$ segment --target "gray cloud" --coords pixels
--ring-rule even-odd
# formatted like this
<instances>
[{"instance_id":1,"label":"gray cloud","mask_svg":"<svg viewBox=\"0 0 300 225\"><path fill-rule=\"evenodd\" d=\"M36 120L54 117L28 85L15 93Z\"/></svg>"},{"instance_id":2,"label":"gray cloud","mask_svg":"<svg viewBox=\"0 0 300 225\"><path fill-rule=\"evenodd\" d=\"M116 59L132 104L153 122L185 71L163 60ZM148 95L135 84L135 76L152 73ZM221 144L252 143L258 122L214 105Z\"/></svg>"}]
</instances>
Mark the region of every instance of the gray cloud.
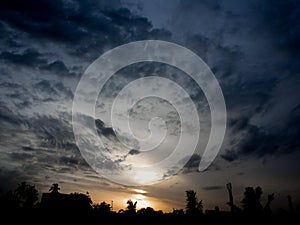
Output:
<instances>
[{"instance_id":1,"label":"gray cloud","mask_svg":"<svg viewBox=\"0 0 300 225\"><path fill-rule=\"evenodd\" d=\"M18 160L16 161L21 160L24 161L22 160L32 159L34 156L32 154L24 153L20 153L14 152L10 154L10 158L13 160Z\"/></svg>"},{"instance_id":2,"label":"gray cloud","mask_svg":"<svg viewBox=\"0 0 300 225\"><path fill-rule=\"evenodd\" d=\"M49 95L58 95L57 91L54 89L48 80L43 80L39 82L34 85L35 88L39 90L37 91L42 91Z\"/></svg>"},{"instance_id":3,"label":"gray cloud","mask_svg":"<svg viewBox=\"0 0 300 225\"><path fill-rule=\"evenodd\" d=\"M9 108L5 106L3 102L0 102L0 122L5 123L9 123L11 124L18 125L22 122L19 117L12 112Z\"/></svg>"},{"instance_id":4,"label":"gray cloud","mask_svg":"<svg viewBox=\"0 0 300 225\"><path fill-rule=\"evenodd\" d=\"M123 8L118 1L37 1L29 0L23 1L5 0L0 2L0 43L3 48L0 53L0 65L2 75L0 79L0 135L3 160L10 159L1 164L14 169L0 168L0 186L11 186L20 180L33 180L42 185L46 176L48 182L58 180L72 183L75 177L95 176L83 159L75 143L72 128L70 111L74 92L80 75L94 59L107 50L119 45L132 41L146 39L155 39L170 40L188 47L202 58L210 67L217 77L224 92L229 118L227 134L228 144L224 144L221 159L228 161L238 161L244 159L260 158L270 155L278 156L299 150L299 94L298 89L299 59L299 6L293 0L272 2L268 1L245 1L237 2L233 5L228 1L181 1L172 15L162 13L156 16L171 21L169 26L163 21L165 29L155 29L147 18L133 14L130 10ZM137 78L150 75L165 76L177 82L187 90L201 110L208 107L203 94L188 77L169 67L155 65L139 65L134 68L125 68L114 78L108 84L105 96L108 101L100 102L101 106L107 104L124 85ZM116 134L100 113L107 113L106 106L101 108L96 124L99 132L107 143L116 142L107 145L107 150L118 152L121 145L116 139ZM133 158L141 155L137 148L123 152L117 157L105 159L101 166L109 170L119 170L118 163L125 160L128 155ZM201 157L198 153L191 156L184 168L182 174L197 171ZM171 122L177 123L176 115L167 115ZM206 186L203 190L217 190L219 186ZM204 116L202 125L208 123L209 117ZM166 178L174 173L171 168L166 174ZM153 109L154 103L148 107ZM81 179L76 178L78 184Z\"/></svg>"},{"instance_id":5,"label":"gray cloud","mask_svg":"<svg viewBox=\"0 0 300 225\"><path fill-rule=\"evenodd\" d=\"M77 166L81 165L82 166L89 167L89 166L83 158L79 155L72 155L70 156L62 156L59 161L62 165L64 165L69 166L69 165L73 166Z\"/></svg>"},{"instance_id":6,"label":"gray cloud","mask_svg":"<svg viewBox=\"0 0 300 225\"><path fill-rule=\"evenodd\" d=\"M76 76L76 73L70 71L62 61L58 60L55 61L50 63L49 63L45 65L40 66L40 69L44 70L52 74L55 74L61 76L71 77Z\"/></svg>"},{"instance_id":7,"label":"gray cloud","mask_svg":"<svg viewBox=\"0 0 300 225\"><path fill-rule=\"evenodd\" d=\"M225 188L222 186L206 186L201 188L203 189L201 190L209 191L220 190Z\"/></svg>"}]
</instances>

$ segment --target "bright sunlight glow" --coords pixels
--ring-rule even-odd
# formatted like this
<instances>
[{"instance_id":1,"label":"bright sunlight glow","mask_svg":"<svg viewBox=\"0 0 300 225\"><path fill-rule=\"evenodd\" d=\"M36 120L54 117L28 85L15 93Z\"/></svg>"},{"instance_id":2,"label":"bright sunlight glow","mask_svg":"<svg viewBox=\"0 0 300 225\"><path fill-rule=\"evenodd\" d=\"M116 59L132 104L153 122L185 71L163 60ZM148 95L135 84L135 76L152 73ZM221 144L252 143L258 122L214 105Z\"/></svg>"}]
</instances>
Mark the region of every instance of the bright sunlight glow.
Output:
<instances>
[{"instance_id":1,"label":"bright sunlight glow","mask_svg":"<svg viewBox=\"0 0 300 225\"><path fill-rule=\"evenodd\" d=\"M134 174L134 178L138 183L143 184L148 184L152 182L154 182L160 179L160 177L158 173L151 171L137 171L135 175Z\"/></svg>"}]
</instances>

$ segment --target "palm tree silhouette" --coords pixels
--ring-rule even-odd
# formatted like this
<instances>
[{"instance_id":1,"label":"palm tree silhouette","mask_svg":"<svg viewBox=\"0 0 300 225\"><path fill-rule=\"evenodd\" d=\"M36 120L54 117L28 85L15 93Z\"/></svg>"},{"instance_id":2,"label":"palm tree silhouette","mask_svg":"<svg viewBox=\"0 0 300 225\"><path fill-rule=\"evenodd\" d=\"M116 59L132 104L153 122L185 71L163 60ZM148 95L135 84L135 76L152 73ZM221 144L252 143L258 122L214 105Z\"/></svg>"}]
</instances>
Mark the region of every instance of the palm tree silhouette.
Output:
<instances>
[{"instance_id":1,"label":"palm tree silhouette","mask_svg":"<svg viewBox=\"0 0 300 225\"><path fill-rule=\"evenodd\" d=\"M193 190L189 190L187 191L186 192L186 212L187 214L196 215L194 214L202 213L203 208L202 201L201 199L199 202L196 196L196 192Z\"/></svg>"},{"instance_id":2,"label":"palm tree silhouette","mask_svg":"<svg viewBox=\"0 0 300 225\"><path fill-rule=\"evenodd\" d=\"M136 209L137 201L134 203L133 204L132 200L128 200L127 203L127 208L126 212L129 214L135 214L136 213Z\"/></svg>"}]
</instances>

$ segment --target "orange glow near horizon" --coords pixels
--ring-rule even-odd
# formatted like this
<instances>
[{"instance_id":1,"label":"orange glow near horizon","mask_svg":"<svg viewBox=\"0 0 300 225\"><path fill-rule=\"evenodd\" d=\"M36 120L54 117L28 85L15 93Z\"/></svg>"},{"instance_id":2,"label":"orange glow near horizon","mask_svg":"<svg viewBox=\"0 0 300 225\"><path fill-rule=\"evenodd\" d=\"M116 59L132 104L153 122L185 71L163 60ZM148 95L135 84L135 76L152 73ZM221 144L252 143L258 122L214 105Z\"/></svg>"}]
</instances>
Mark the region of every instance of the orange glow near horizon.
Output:
<instances>
[{"instance_id":1,"label":"orange glow near horizon","mask_svg":"<svg viewBox=\"0 0 300 225\"><path fill-rule=\"evenodd\" d=\"M113 203L113 211L117 212L121 209L126 209L128 200L132 200L133 202L137 201L137 210L144 208L151 207L155 210L162 210L165 212L170 212L172 208L167 204L156 198L151 197L147 196L147 191L140 189L132 189L132 193L121 192L117 192L119 193L107 191L109 190L98 192L100 191L96 190L90 191L91 196L94 203L100 203L104 201L109 204Z\"/></svg>"}]
</instances>

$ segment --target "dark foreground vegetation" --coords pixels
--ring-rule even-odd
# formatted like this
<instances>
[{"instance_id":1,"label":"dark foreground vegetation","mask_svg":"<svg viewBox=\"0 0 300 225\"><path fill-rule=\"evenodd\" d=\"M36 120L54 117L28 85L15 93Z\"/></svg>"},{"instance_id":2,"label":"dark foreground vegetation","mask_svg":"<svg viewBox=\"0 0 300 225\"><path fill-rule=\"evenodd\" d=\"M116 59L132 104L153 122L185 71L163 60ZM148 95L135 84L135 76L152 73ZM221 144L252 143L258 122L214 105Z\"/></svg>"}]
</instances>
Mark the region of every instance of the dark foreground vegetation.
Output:
<instances>
[{"instance_id":1,"label":"dark foreground vegetation","mask_svg":"<svg viewBox=\"0 0 300 225\"><path fill-rule=\"evenodd\" d=\"M288 209L280 211L281 213L274 215L271 209L271 204L274 199L274 194L269 194L267 202L262 206L260 199L262 194L262 190L259 186L255 188L251 187L245 187L244 197L241 202L241 207L236 206L233 201L232 188L230 182L227 186L229 197L228 204L230 211L220 211L218 207L213 210L203 210L202 200L198 200L195 191L191 190L186 191L186 209L175 209L170 213L165 213L160 210L157 211L150 207L140 209L136 209L137 202L133 202L128 199L126 208L118 211L113 211L111 205L105 202L98 204L93 204L88 194L76 193L66 194L60 193L58 184L53 184L49 190L49 193L43 193L40 201L38 201L38 192L34 186L22 181L15 190L0 194L0 202L1 224L88 224L128 224L132 225L136 224L151 225L201 224L205 225L214 224L297 224L298 216L294 209L291 196L287 196L287 203Z\"/></svg>"}]
</instances>

